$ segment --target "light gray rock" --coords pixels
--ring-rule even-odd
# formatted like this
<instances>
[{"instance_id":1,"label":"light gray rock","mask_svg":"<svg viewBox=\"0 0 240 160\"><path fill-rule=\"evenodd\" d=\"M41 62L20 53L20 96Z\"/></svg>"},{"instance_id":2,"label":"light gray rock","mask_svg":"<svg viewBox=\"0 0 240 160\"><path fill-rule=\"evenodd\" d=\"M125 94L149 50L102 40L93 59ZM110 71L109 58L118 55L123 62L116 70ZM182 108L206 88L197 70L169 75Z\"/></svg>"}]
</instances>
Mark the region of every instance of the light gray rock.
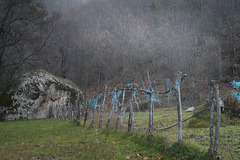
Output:
<instances>
[{"instance_id":1,"label":"light gray rock","mask_svg":"<svg viewBox=\"0 0 240 160\"><path fill-rule=\"evenodd\" d=\"M59 114L65 118L71 114L72 115L76 114L78 108L79 102L83 101L83 94L74 83L68 80L60 78L49 73L43 70L33 70L35 71L30 71L20 76L14 78L5 89L0 97L0 120L12 120L24 118L32 119L39 118L47 118L50 116L57 118L59 118Z\"/></svg>"},{"instance_id":2,"label":"light gray rock","mask_svg":"<svg viewBox=\"0 0 240 160\"><path fill-rule=\"evenodd\" d=\"M193 112L195 109L195 107L191 107L187 109L186 112Z\"/></svg>"}]
</instances>

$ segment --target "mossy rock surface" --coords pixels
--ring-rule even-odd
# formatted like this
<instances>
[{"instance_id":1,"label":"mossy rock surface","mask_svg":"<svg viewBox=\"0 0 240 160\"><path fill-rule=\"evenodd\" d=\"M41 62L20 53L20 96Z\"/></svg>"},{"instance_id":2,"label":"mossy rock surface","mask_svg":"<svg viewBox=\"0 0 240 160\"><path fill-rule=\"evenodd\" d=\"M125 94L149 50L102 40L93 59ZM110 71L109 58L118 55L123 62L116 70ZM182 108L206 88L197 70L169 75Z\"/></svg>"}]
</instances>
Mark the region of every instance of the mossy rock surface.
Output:
<instances>
[{"instance_id":1,"label":"mossy rock surface","mask_svg":"<svg viewBox=\"0 0 240 160\"><path fill-rule=\"evenodd\" d=\"M5 88L0 98L0 120L11 120L25 118L33 119L34 118L45 118L49 117L49 110L50 106L55 108L55 111L52 112L53 116L56 116L57 108L55 107L61 106L76 106L84 98L83 94L75 84L69 80L61 78L49 73L44 70L32 70L21 75L15 76Z\"/></svg>"}]
</instances>

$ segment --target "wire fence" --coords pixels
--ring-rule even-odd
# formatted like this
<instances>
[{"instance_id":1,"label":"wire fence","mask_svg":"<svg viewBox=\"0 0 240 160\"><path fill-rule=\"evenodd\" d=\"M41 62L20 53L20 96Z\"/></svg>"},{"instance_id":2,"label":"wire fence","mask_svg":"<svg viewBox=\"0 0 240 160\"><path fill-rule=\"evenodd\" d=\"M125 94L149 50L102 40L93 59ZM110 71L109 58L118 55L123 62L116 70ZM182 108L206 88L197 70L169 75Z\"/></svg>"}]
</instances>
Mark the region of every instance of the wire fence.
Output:
<instances>
[{"instance_id":1,"label":"wire fence","mask_svg":"<svg viewBox=\"0 0 240 160\"><path fill-rule=\"evenodd\" d=\"M168 80L166 80L167 90L162 92L158 91L154 81L152 84L149 79L147 88L142 81L142 88L140 88L138 84L129 84L127 88L108 90L105 87L105 91L94 98L81 103L77 101L74 105L70 104L68 107L60 106L51 107L51 112L52 117L77 121L79 125L96 127L97 128L106 128L118 131L118 129L145 134L149 134L150 126L150 122L152 122L151 135L167 137L169 143L172 144L177 142L179 133L178 128L179 121L178 120L178 112L176 107L171 107L165 108L161 107L161 94L167 94L168 101L173 97L175 90L174 88ZM210 103L201 108L197 109L194 113L183 111L183 115L182 123L183 121L182 138L184 143L194 144L194 145L198 146L201 151L208 151L211 142L209 133L210 119ZM231 116L227 110L236 110L233 108L224 106L224 112L221 117L221 123L219 131L218 150L218 155L233 159L240 159L239 152L240 154L240 127L238 119ZM199 122L196 122L195 126L191 124L199 120ZM215 130L216 125L212 126ZM214 119L216 118L216 114L214 114ZM144 108L140 105L144 104ZM152 112L152 117L149 112ZM199 116L201 115L207 115L205 116ZM152 111L151 110L151 104L152 106Z\"/></svg>"}]
</instances>

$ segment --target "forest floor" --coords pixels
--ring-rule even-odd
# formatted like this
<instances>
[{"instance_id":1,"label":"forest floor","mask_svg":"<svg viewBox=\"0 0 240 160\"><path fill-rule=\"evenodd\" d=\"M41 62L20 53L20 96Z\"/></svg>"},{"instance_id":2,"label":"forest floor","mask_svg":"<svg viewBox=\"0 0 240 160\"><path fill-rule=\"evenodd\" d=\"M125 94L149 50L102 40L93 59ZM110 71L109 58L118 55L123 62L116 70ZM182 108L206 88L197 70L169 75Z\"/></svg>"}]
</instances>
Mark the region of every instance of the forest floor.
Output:
<instances>
[{"instance_id":1,"label":"forest floor","mask_svg":"<svg viewBox=\"0 0 240 160\"><path fill-rule=\"evenodd\" d=\"M95 119L94 127L89 127L89 122L85 127L76 125L78 123L65 120L49 119L27 120L21 120L5 122L0 122L0 159L87 159L172 159L207 159L207 153L209 145L209 128L188 128L186 121L183 126L183 147L177 146L177 127L164 131L156 131L159 129L177 123L177 114L176 107L155 109L154 120L155 130L149 140L147 135L148 115L145 111L140 113L135 112L135 123L130 134L127 131L127 114L123 117L121 129L114 133L115 120L117 115L115 113L113 118L112 125L108 130L104 129L97 129L98 120ZM219 148L218 154L224 159L240 159L240 126L238 120L230 125L223 121L220 129ZM192 115L192 113L183 111L183 119ZM105 127L108 113L105 113L103 124ZM88 120L90 123L91 113Z\"/></svg>"}]
</instances>

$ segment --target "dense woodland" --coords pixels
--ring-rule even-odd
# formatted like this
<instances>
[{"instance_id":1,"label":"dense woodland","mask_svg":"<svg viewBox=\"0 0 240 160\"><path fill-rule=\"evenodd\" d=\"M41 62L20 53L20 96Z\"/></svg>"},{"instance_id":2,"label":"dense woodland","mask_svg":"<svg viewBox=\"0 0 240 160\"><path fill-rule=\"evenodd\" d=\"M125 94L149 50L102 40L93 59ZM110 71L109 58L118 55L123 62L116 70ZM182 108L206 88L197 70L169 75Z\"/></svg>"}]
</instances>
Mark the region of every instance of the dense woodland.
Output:
<instances>
[{"instance_id":1,"label":"dense woodland","mask_svg":"<svg viewBox=\"0 0 240 160\"><path fill-rule=\"evenodd\" d=\"M78 85L85 93L98 92L103 89L106 85L123 87L132 82L141 83L149 72L151 79L155 79L158 85L164 89L166 77L175 82L177 70L188 74L183 83L183 103L188 102L195 104L204 102L210 91L209 84L212 79L227 83L234 79L238 80L240 65L240 0L234 0L87 0L83 1L77 0L0 0L0 88L1 92L14 75L23 73L29 70L41 68L64 78L70 79Z\"/></svg>"}]
</instances>

